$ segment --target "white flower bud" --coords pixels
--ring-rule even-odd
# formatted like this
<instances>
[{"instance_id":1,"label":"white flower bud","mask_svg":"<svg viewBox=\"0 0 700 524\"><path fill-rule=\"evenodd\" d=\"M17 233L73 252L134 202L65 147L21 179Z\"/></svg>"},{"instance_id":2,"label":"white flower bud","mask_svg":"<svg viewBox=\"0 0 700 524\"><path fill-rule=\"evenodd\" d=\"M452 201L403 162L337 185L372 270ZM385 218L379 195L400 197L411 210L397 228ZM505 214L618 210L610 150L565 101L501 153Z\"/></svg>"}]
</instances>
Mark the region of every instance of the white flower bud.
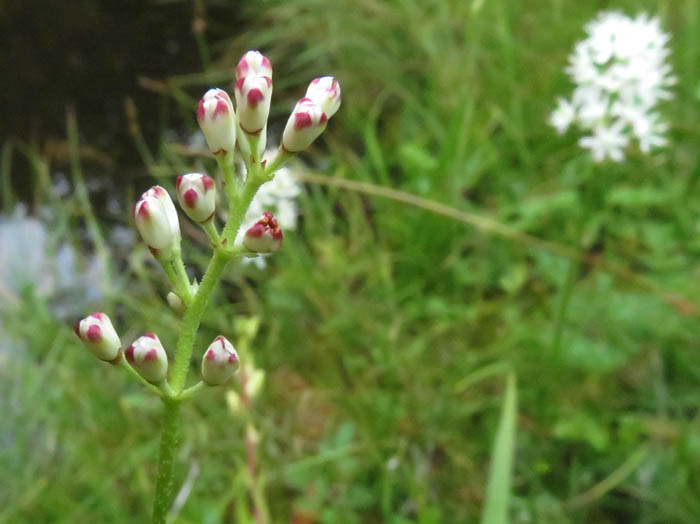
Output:
<instances>
[{"instance_id":1,"label":"white flower bud","mask_svg":"<svg viewBox=\"0 0 700 524\"><path fill-rule=\"evenodd\" d=\"M262 76L272 78L272 67L270 61L258 51L252 50L245 53L240 60L236 68L236 79L238 80L250 75L257 76Z\"/></svg>"},{"instance_id":2,"label":"white flower bud","mask_svg":"<svg viewBox=\"0 0 700 524\"><path fill-rule=\"evenodd\" d=\"M283 131L282 144L283 149L290 153L294 153L299 152L307 148L325 129L327 122L327 117L319 105L309 98L302 98L297 103Z\"/></svg>"},{"instance_id":3,"label":"white flower bud","mask_svg":"<svg viewBox=\"0 0 700 524\"><path fill-rule=\"evenodd\" d=\"M134 217L138 230L151 251L156 256L168 256L174 250L179 248L180 238L180 232L177 211L167 191L160 186L154 186L144 193L134 207Z\"/></svg>"},{"instance_id":4,"label":"white flower bud","mask_svg":"<svg viewBox=\"0 0 700 524\"><path fill-rule=\"evenodd\" d=\"M136 371L144 378L148 381L154 384L158 384L164 381L167 374L168 364L167 355L160 341L156 335L152 333L146 333L133 342L124 352L127 360Z\"/></svg>"},{"instance_id":5,"label":"white flower bud","mask_svg":"<svg viewBox=\"0 0 700 524\"><path fill-rule=\"evenodd\" d=\"M314 79L310 84L305 96L317 104L325 113L327 118L331 118L335 114L339 108L341 103L341 93L339 84L336 79L331 76L327 76Z\"/></svg>"},{"instance_id":6,"label":"white flower bud","mask_svg":"<svg viewBox=\"0 0 700 524\"><path fill-rule=\"evenodd\" d=\"M114 329L110 320L106 314L97 312L91 314L85 318L77 322L75 326L75 332L89 350L98 358L105 361L113 361L118 357L121 346L121 342L119 337Z\"/></svg>"},{"instance_id":7,"label":"white flower bud","mask_svg":"<svg viewBox=\"0 0 700 524\"><path fill-rule=\"evenodd\" d=\"M234 109L229 96L225 91L215 88L207 91L199 102L197 119L211 152L215 155L233 154L236 142L235 119Z\"/></svg>"},{"instance_id":8,"label":"white flower bud","mask_svg":"<svg viewBox=\"0 0 700 524\"><path fill-rule=\"evenodd\" d=\"M192 173L178 176L176 180L177 197L181 207L192 220L201 224L206 222L212 218L215 210L216 202L216 190L214 180L205 174Z\"/></svg>"},{"instance_id":9,"label":"white flower bud","mask_svg":"<svg viewBox=\"0 0 700 524\"><path fill-rule=\"evenodd\" d=\"M240 126L247 134L252 135L258 134L265 127L269 113L272 91L272 82L270 77L266 76L258 76L250 74L238 79L235 84L235 92L238 120Z\"/></svg>"},{"instance_id":10,"label":"white flower bud","mask_svg":"<svg viewBox=\"0 0 700 524\"><path fill-rule=\"evenodd\" d=\"M283 234L273 214L269 212L263 212L263 217L246 231L243 241L244 246L250 251L257 253L269 253L277 251L282 247L283 238Z\"/></svg>"},{"instance_id":11,"label":"white flower bud","mask_svg":"<svg viewBox=\"0 0 700 524\"><path fill-rule=\"evenodd\" d=\"M239 367L239 358L232 344L224 336L217 336L205 352L202 359L201 370L203 381L208 385L213 386L221 384L228 380Z\"/></svg>"},{"instance_id":12,"label":"white flower bud","mask_svg":"<svg viewBox=\"0 0 700 524\"><path fill-rule=\"evenodd\" d=\"M185 305L184 304L178 295L171 291L167 294L166 298L168 303L171 308L176 314L180 316L184 313L185 309Z\"/></svg>"}]
</instances>

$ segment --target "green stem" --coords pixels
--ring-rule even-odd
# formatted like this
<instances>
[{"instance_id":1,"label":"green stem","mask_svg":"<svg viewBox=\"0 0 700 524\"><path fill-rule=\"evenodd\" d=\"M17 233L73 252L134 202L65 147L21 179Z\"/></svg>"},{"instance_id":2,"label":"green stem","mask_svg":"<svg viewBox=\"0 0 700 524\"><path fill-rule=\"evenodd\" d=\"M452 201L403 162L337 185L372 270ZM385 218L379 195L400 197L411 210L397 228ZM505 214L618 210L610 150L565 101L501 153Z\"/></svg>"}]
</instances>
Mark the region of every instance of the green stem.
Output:
<instances>
[{"instance_id":1,"label":"green stem","mask_svg":"<svg viewBox=\"0 0 700 524\"><path fill-rule=\"evenodd\" d=\"M231 201L230 208L230 217L221 235L227 243L233 244L236 236L245 216L245 214L259 188L266 181L257 170L249 173L249 177L242 189Z\"/></svg>"},{"instance_id":2,"label":"green stem","mask_svg":"<svg viewBox=\"0 0 700 524\"><path fill-rule=\"evenodd\" d=\"M221 242L221 238L214 222L214 218L213 217L201 226L205 231L209 237L214 247L219 246Z\"/></svg>"},{"instance_id":3,"label":"green stem","mask_svg":"<svg viewBox=\"0 0 700 524\"><path fill-rule=\"evenodd\" d=\"M164 406L163 421L163 430L161 436L156 491L153 509L152 524L165 524L168 511L172 502L174 482L174 460L178 445L178 437L180 417L180 402L172 399L163 399Z\"/></svg>"},{"instance_id":4,"label":"green stem","mask_svg":"<svg viewBox=\"0 0 700 524\"><path fill-rule=\"evenodd\" d=\"M196 384L186 389L177 397L181 400L186 400L191 398L195 396L205 389L207 386L202 380Z\"/></svg>"},{"instance_id":5,"label":"green stem","mask_svg":"<svg viewBox=\"0 0 700 524\"><path fill-rule=\"evenodd\" d=\"M121 366L123 368L134 378L152 392L160 396L162 393L160 389L143 378L126 360L122 355L117 365Z\"/></svg>"}]
</instances>

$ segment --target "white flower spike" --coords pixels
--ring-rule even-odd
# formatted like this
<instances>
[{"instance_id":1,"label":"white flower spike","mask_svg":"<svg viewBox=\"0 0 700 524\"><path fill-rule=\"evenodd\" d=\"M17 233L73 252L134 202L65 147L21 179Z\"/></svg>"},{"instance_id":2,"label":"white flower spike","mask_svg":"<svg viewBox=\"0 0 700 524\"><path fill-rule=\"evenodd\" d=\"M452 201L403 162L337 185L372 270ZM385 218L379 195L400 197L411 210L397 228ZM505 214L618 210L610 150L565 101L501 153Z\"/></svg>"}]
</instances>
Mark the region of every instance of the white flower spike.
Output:
<instances>
[{"instance_id":1,"label":"white flower spike","mask_svg":"<svg viewBox=\"0 0 700 524\"><path fill-rule=\"evenodd\" d=\"M176 209L167 191L160 186L154 186L143 194L134 207L134 218L139 232L153 254L157 257L168 257L174 251L179 249L180 239L179 223Z\"/></svg>"},{"instance_id":2,"label":"white flower spike","mask_svg":"<svg viewBox=\"0 0 700 524\"><path fill-rule=\"evenodd\" d=\"M644 154L666 143L665 133L669 125L662 120L656 108L658 102L673 97L668 88L677 82L667 61L670 51L667 45L671 37L662 31L659 19L643 14L631 18L619 12L606 11L599 14L586 28L588 37L576 45L569 59L570 64L566 71L576 85L571 100L559 99L557 107L550 117L550 123L561 135L573 125L590 134L580 138L579 146L590 149L594 160L600 162L608 158L618 162L624 160L625 149L635 139Z\"/></svg>"},{"instance_id":3,"label":"white flower spike","mask_svg":"<svg viewBox=\"0 0 700 524\"><path fill-rule=\"evenodd\" d=\"M230 378L239 366L239 358L237 353L232 344L224 336L217 336L205 352L202 359L201 370L203 381L210 386L220 385Z\"/></svg>"},{"instance_id":4,"label":"white flower spike","mask_svg":"<svg viewBox=\"0 0 700 524\"><path fill-rule=\"evenodd\" d=\"M146 333L131 344L124 352L126 359L131 365L144 379L153 384L161 384L165 379L167 374L168 364L167 355L160 341L156 335L152 333Z\"/></svg>"},{"instance_id":5,"label":"white flower spike","mask_svg":"<svg viewBox=\"0 0 700 524\"><path fill-rule=\"evenodd\" d=\"M329 75L325 77L317 78L310 83L305 96L317 104L323 111L327 118L331 118L337 111L341 104L341 95L340 86L337 80Z\"/></svg>"},{"instance_id":6,"label":"white flower spike","mask_svg":"<svg viewBox=\"0 0 700 524\"><path fill-rule=\"evenodd\" d=\"M176 180L176 185L178 200L183 211L194 221L201 224L208 222L213 217L216 204L216 190L214 180L205 174L193 173L178 176Z\"/></svg>"},{"instance_id":7,"label":"white flower spike","mask_svg":"<svg viewBox=\"0 0 700 524\"><path fill-rule=\"evenodd\" d=\"M207 91L199 102L197 120L212 153L216 156L232 156L236 145L235 116L233 105L228 94L223 90L215 88Z\"/></svg>"},{"instance_id":8,"label":"white flower spike","mask_svg":"<svg viewBox=\"0 0 700 524\"><path fill-rule=\"evenodd\" d=\"M96 312L77 322L75 326L75 332L91 353L101 360L112 362L120 356L121 340L114 329L108 316L104 313Z\"/></svg>"}]
</instances>

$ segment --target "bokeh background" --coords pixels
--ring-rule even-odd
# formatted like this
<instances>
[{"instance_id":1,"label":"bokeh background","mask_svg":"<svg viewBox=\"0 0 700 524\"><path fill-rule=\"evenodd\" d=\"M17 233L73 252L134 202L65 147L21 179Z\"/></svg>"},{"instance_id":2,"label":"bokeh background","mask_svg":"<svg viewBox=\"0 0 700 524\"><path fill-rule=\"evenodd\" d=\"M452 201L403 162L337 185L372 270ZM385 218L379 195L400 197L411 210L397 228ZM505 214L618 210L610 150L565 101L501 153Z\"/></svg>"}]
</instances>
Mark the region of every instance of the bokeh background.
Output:
<instances>
[{"instance_id":1,"label":"bokeh background","mask_svg":"<svg viewBox=\"0 0 700 524\"><path fill-rule=\"evenodd\" d=\"M303 179L298 228L286 233L285 248L261 269L254 265L232 265L211 306L197 342L200 349L219 332L244 348L266 379L248 421L230 400L237 383L205 393L185 409L185 428L176 465L185 500L174 521L184 523L255 522L252 507L263 505L276 523L477 522L481 515L507 375L517 376L514 459L509 516L513 523L696 523L700 521L700 299L699 272L700 3L695 0L516 0L24 1L0 1L0 139L0 522L146 522L150 513L158 445L159 402L127 377L90 357L71 331L76 319L93 310L107 311L127 342L152 329L172 348L178 320L164 304L167 280L136 236L129 210L138 195L156 181L172 189L175 174L216 170L195 125L196 101L211 86L229 87L239 55L254 47L270 57L276 73L269 142L277 141L291 107L313 77L333 73L343 88L343 105L326 132L294 168ZM632 151L621 164L591 165L572 134L558 136L546 123L558 97L571 91L563 67L586 22L605 8L658 15L671 35L672 63L679 81L663 111L672 124L668 147L648 157ZM185 261L197 277L208 255L201 234L182 217ZM257 481L246 474L245 425L257 430Z\"/></svg>"}]
</instances>

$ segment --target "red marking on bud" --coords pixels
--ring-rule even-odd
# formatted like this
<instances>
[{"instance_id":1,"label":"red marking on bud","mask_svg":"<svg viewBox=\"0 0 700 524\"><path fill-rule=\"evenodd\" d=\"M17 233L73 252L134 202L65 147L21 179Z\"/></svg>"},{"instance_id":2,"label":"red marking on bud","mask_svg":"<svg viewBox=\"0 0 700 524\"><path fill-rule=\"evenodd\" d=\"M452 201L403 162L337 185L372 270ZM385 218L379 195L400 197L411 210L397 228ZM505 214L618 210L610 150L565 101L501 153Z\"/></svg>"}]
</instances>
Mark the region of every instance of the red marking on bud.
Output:
<instances>
[{"instance_id":1,"label":"red marking on bud","mask_svg":"<svg viewBox=\"0 0 700 524\"><path fill-rule=\"evenodd\" d=\"M205 356L205 357L207 360L211 361L215 360L216 356L214 351L210 349L211 350L208 350Z\"/></svg>"},{"instance_id":2,"label":"red marking on bud","mask_svg":"<svg viewBox=\"0 0 700 524\"><path fill-rule=\"evenodd\" d=\"M229 108L227 102L221 98L217 98L217 101L213 116L215 119L217 115L221 114L225 115L229 113Z\"/></svg>"},{"instance_id":3,"label":"red marking on bud","mask_svg":"<svg viewBox=\"0 0 700 524\"><path fill-rule=\"evenodd\" d=\"M261 167L265 168L267 163L267 160L263 160L261 163Z\"/></svg>"},{"instance_id":4,"label":"red marking on bud","mask_svg":"<svg viewBox=\"0 0 700 524\"><path fill-rule=\"evenodd\" d=\"M124 354L128 362L133 363L134 359L134 348L132 343L125 351Z\"/></svg>"},{"instance_id":5,"label":"red marking on bud","mask_svg":"<svg viewBox=\"0 0 700 524\"><path fill-rule=\"evenodd\" d=\"M235 354L231 354L228 358L228 363L230 364L234 364L238 359L236 355Z\"/></svg>"},{"instance_id":6,"label":"red marking on bud","mask_svg":"<svg viewBox=\"0 0 700 524\"><path fill-rule=\"evenodd\" d=\"M154 333L150 332L148 332L143 335L145 337L147 337L156 340L157 338L157 337Z\"/></svg>"},{"instance_id":7,"label":"red marking on bud","mask_svg":"<svg viewBox=\"0 0 700 524\"><path fill-rule=\"evenodd\" d=\"M197 202L198 199L198 195L195 189L189 189L184 193L183 197L186 205L191 208L194 208Z\"/></svg>"},{"instance_id":8,"label":"red marking on bud","mask_svg":"<svg viewBox=\"0 0 700 524\"><path fill-rule=\"evenodd\" d=\"M159 253L159 250L150 246L147 246L149 250L154 257L157 257Z\"/></svg>"},{"instance_id":9,"label":"red marking on bud","mask_svg":"<svg viewBox=\"0 0 700 524\"><path fill-rule=\"evenodd\" d=\"M210 177L206 175L202 175L201 179L203 187L204 187L205 191L208 191L214 187L214 180Z\"/></svg>"},{"instance_id":10,"label":"red marking on bud","mask_svg":"<svg viewBox=\"0 0 700 524\"><path fill-rule=\"evenodd\" d=\"M198 107L197 114L197 118L200 123L204 120L205 116L205 101L203 97L199 102Z\"/></svg>"},{"instance_id":11,"label":"red marking on bud","mask_svg":"<svg viewBox=\"0 0 700 524\"><path fill-rule=\"evenodd\" d=\"M157 349L153 348L147 351L144 357L144 361L146 362L153 361L157 360Z\"/></svg>"},{"instance_id":12,"label":"red marking on bud","mask_svg":"<svg viewBox=\"0 0 700 524\"><path fill-rule=\"evenodd\" d=\"M254 88L249 91L247 95L247 100L250 106L254 108L264 99L264 95L260 89Z\"/></svg>"},{"instance_id":13,"label":"red marking on bud","mask_svg":"<svg viewBox=\"0 0 700 524\"><path fill-rule=\"evenodd\" d=\"M322 113L320 120L320 123L325 123L327 121L327 117L325 113L326 112Z\"/></svg>"},{"instance_id":14,"label":"red marking on bud","mask_svg":"<svg viewBox=\"0 0 700 524\"><path fill-rule=\"evenodd\" d=\"M274 214L268 211L264 211L262 214L263 218L264 216L263 220L267 220L274 219Z\"/></svg>"},{"instance_id":15,"label":"red marking on bud","mask_svg":"<svg viewBox=\"0 0 700 524\"><path fill-rule=\"evenodd\" d=\"M155 186L152 188L155 195L159 197L163 197L168 195L167 194L165 190L160 186Z\"/></svg>"},{"instance_id":16,"label":"red marking on bud","mask_svg":"<svg viewBox=\"0 0 700 524\"><path fill-rule=\"evenodd\" d=\"M294 128L298 130L304 128L309 127L313 124L312 119L310 114L305 112L300 112L295 114Z\"/></svg>"},{"instance_id":17,"label":"red marking on bud","mask_svg":"<svg viewBox=\"0 0 700 524\"><path fill-rule=\"evenodd\" d=\"M86 335L88 340L92 342L97 342L101 340L102 336L101 329L99 325L94 324L88 327Z\"/></svg>"},{"instance_id":18,"label":"red marking on bud","mask_svg":"<svg viewBox=\"0 0 700 524\"><path fill-rule=\"evenodd\" d=\"M271 78L266 76L267 77L264 77L269 88L270 87L272 86L272 82Z\"/></svg>"},{"instance_id":19,"label":"red marking on bud","mask_svg":"<svg viewBox=\"0 0 700 524\"><path fill-rule=\"evenodd\" d=\"M81 320L78 320L75 325L74 328L74 330L77 336L80 337L80 326Z\"/></svg>"},{"instance_id":20,"label":"red marking on bud","mask_svg":"<svg viewBox=\"0 0 700 524\"><path fill-rule=\"evenodd\" d=\"M276 240L281 240L283 237L283 233L281 229L279 228L277 228L272 230L272 237Z\"/></svg>"},{"instance_id":21,"label":"red marking on bud","mask_svg":"<svg viewBox=\"0 0 700 524\"><path fill-rule=\"evenodd\" d=\"M150 216L148 209L148 204L146 201L142 201L138 203L135 211L135 217L145 220L148 220Z\"/></svg>"},{"instance_id":22,"label":"red marking on bud","mask_svg":"<svg viewBox=\"0 0 700 524\"><path fill-rule=\"evenodd\" d=\"M184 176L185 175L179 175L176 179L176 189L179 190L182 180Z\"/></svg>"},{"instance_id":23,"label":"red marking on bud","mask_svg":"<svg viewBox=\"0 0 700 524\"><path fill-rule=\"evenodd\" d=\"M237 79L243 78L247 75L249 68L249 66L247 62L243 57L239 62L236 68L236 75Z\"/></svg>"},{"instance_id":24,"label":"red marking on bud","mask_svg":"<svg viewBox=\"0 0 700 524\"><path fill-rule=\"evenodd\" d=\"M247 230L246 235L248 236L257 238L262 236L264 233L266 229L264 225L259 223L257 223Z\"/></svg>"},{"instance_id":25,"label":"red marking on bud","mask_svg":"<svg viewBox=\"0 0 700 524\"><path fill-rule=\"evenodd\" d=\"M264 67L269 69L273 69L269 60L266 56L262 56L262 60L261 62Z\"/></svg>"},{"instance_id":26,"label":"red marking on bud","mask_svg":"<svg viewBox=\"0 0 700 524\"><path fill-rule=\"evenodd\" d=\"M245 81L245 77L243 76L242 76L235 82L235 89L236 89L240 92L242 91L242 87Z\"/></svg>"},{"instance_id":27,"label":"red marking on bud","mask_svg":"<svg viewBox=\"0 0 700 524\"><path fill-rule=\"evenodd\" d=\"M97 319L101 321L105 320L104 319L104 314L100 312L96 312L89 315L89 316Z\"/></svg>"},{"instance_id":28,"label":"red marking on bud","mask_svg":"<svg viewBox=\"0 0 700 524\"><path fill-rule=\"evenodd\" d=\"M317 84L321 79L320 77L318 78L313 79L311 83L313 84Z\"/></svg>"},{"instance_id":29,"label":"red marking on bud","mask_svg":"<svg viewBox=\"0 0 700 524\"><path fill-rule=\"evenodd\" d=\"M312 99L311 99L307 97L302 97L304 98L299 99L298 103L313 102Z\"/></svg>"}]
</instances>

